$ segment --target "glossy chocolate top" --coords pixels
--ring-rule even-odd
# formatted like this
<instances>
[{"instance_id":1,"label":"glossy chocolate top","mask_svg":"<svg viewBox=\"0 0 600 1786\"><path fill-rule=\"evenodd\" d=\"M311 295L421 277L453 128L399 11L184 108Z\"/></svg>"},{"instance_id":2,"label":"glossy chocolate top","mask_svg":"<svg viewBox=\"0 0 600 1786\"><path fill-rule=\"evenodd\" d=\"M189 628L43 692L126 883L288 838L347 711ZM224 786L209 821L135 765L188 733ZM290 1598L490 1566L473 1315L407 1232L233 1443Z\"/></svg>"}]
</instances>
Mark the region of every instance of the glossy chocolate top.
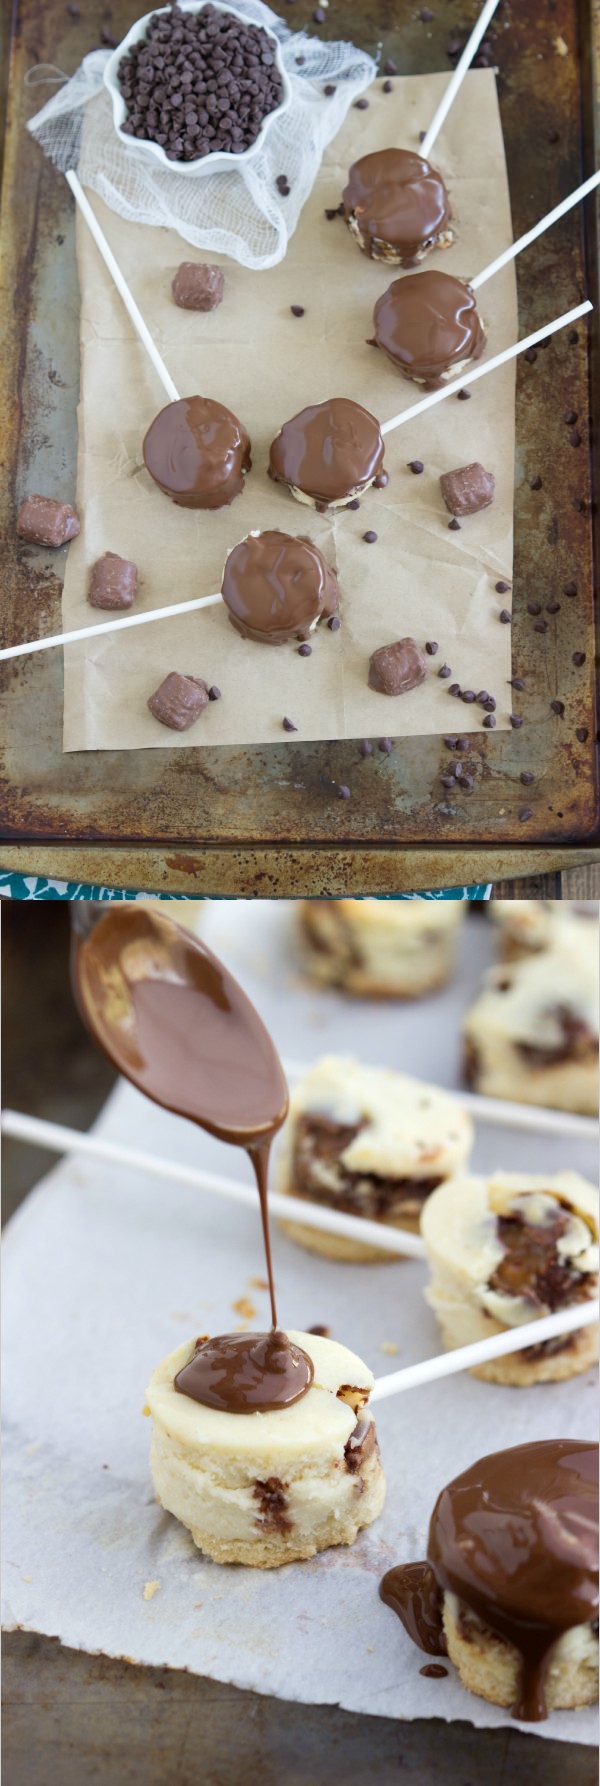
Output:
<instances>
[{"instance_id":1,"label":"glossy chocolate top","mask_svg":"<svg viewBox=\"0 0 600 1786\"><path fill-rule=\"evenodd\" d=\"M360 235L368 249L373 242L380 242L394 249L405 266L413 265L417 255L444 231L450 220L449 200L443 179L421 155L399 148L391 148L371 153L359 159L349 170L348 183L343 194L345 218L355 217Z\"/></svg>"},{"instance_id":2,"label":"glossy chocolate top","mask_svg":"<svg viewBox=\"0 0 600 1786\"><path fill-rule=\"evenodd\" d=\"M477 311L475 296L467 282L434 269L428 269L394 281L376 302L374 313L375 337L377 344L408 377L437 381L444 371L460 363L481 356L486 337Z\"/></svg>"},{"instance_id":3,"label":"glossy chocolate top","mask_svg":"<svg viewBox=\"0 0 600 1786\"><path fill-rule=\"evenodd\" d=\"M552 1649L561 1634L572 1627L594 1621L598 1610L598 1446L588 1441L554 1440L520 1445L485 1457L450 1483L439 1495L429 1527L428 1564L416 1566L422 1572L430 1569L439 1590L449 1590L495 1634L509 1642L520 1653L521 1669L514 1716L533 1721L546 1717L545 1680ZM408 1573L401 1569L390 1574L405 1577L403 1587L397 1580L394 1598L388 1589L384 1596L399 1614L414 1640L431 1653L442 1653L441 1612L438 1629L440 1648L435 1651L435 1614L429 1626L433 1641L423 1642ZM415 1580L419 1595L423 1596L423 1579Z\"/></svg>"},{"instance_id":4,"label":"glossy chocolate top","mask_svg":"<svg viewBox=\"0 0 600 1786\"><path fill-rule=\"evenodd\" d=\"M192 1359L175 1377L175 1389L208 1407L232 1414L266 1413L291 1406L307 1393L313 1379L313 1361L280 1330L264 1334L236 1333L200 1341Z\"/></svg>"},{"instance_id":5,"label":"glossy chocolate top","mask_svg":"<svg viewBox=\"0 0 600 1786\"><path fill-rule=\"evenodd\" d=\"M199 396L192 396L169 404L159 412L146 434L143 444L143 456L148 471L160 488L180 506L213 509L230 504L243 489L245 472L250 468L250 442L246 431L233 413L219 402Z\"/></svg>"},{"instance_id":6,"label":"glossy chocolate top","mask_svg":"<svg viewBox=\"0 0 600 1786\"><path fill-rule=\"evenodd\" d=\"M270 473L276 480L298 489L324 507L348 497L374 479L383 467L384 445L377 419L361 406L348 398L333 398L325 402L305 408L284 425L272 444L270 452Z\"/></svg>"},{"instance_id":7,"label":"glossy chocolate top","mask_svg":"<svg viewBox=\"0 0 600 1786\"><path fill-rule=\"evenodd\" d=\"M316 545L309 538L298 538L275 530L250 535L229 553L223 574L222 593L232 623L242 635L259 642L281 644L292 639L306 639L319 619L336 613L339 600L337 580Z\"/></svg>"}]
</instances>

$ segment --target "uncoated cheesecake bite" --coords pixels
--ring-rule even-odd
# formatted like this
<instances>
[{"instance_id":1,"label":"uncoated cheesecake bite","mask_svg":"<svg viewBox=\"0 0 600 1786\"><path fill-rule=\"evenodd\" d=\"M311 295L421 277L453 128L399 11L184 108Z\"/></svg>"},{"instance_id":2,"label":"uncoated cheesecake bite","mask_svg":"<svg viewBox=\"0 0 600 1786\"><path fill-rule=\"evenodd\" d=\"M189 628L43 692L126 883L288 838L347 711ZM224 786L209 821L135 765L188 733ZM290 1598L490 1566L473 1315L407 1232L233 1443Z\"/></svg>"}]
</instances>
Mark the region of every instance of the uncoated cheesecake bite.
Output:
<instances>
[{"instance_id":1,"label":"uncoated cheesecake bite","mask_svg":"<svg viewBox=\"0 0 600 1786\"><path fill-rule=\"evenodd\" d=\"M598 926L592 921L565 923L545 951L492 970L464 1023L466 1078L471 1087L482 1094L592 1115L598 1112Z\"/></svg>"},{"instance_id":2,"label":"uncoated cheesecake bite","mask_svg":"<svg viewBox=\"0 0 600 1786\"><path fill-rule=\"evenodd\" d=\"M279 1192L389 1225L417 1231L424 1202L437 1185L467 1162L473 1136L470 1118L451 1095L390 1069L365 1066L349 1058L327 1057L317 1062L297 1083L293 1090L278 1163ZM282 1223L286 1233L299 1244L330 1257L348 1260L390 1259L389 1253L367 1244L292 1221Z\"/></svg>"},{"instance_id":3,"label":"uncoated cheesecake bite","mask_svg":"<svg viewBox=\"0 0 600 1786\"><path fill-rule=\"evenodd\" d=\"M424 1295L438 1318L445 1348L452 1349L484 1339L572 1305L595 1299L598 1292L598 1190L575 1172L564 1172L551 1176L499 1172L488 1178L458 1175L434 1192L423 1209L421 1229L432 1277ZM521 1386L567 1378L588 1368L598 1357L598 1326L591 1325L476 1367L471 1374L495 1382Z\"/></svg>"},{"instance_id":4,"label":"uncoated cheesecake bite","mask_svg":"<svg viewBox=\"0 0 600 1786\"><path fill-rule=\"evenodd\" d=\"M368 1399L375 1379L359 1357L342 1344L314 1335L293 1331L263 1335L235 1334L213 1342L204 1338L180 1346L155 1369L148 1388L146 1410L152 1418L151 1468L156 1496L161 1505L189 1529L197 1547L215 1561L268 1568L311 1557L332 1545L352 1544L360 1530L379 1516L385 1496L385 1480ZM215 1406L195 1399L193 1386L181 1389L206 1352L228 1345L244 1351L242 1366L257 1398L254 1408L235 1406L236 1390L227 1410L219 1401L223 1370L204 1371L202 1393L217 1393ZM290 1357L300 1364L301 1384L294 1400L265 1409L265 1357L275 1398L280 1397L281 1353L287 1351L284 1367L289 1377ZM230 1377L240 1381L239 1361Z\"/></svg>"},{"instance_id":5,"label":"uncoated cheesecake bite","mask_svg":"<svg viewBox=\"0 0 600 1786\"><path fill-rule=\"evenodd\" d=\"M300 938L304 964L313 980L340 987L353 995L382 998L412 998L422 996L445 984L454 970L457 942L464 915L464 901L381 900L368 897L364 899L312 900L302 901L299 908Z\"/></svg>"}]
</instances>

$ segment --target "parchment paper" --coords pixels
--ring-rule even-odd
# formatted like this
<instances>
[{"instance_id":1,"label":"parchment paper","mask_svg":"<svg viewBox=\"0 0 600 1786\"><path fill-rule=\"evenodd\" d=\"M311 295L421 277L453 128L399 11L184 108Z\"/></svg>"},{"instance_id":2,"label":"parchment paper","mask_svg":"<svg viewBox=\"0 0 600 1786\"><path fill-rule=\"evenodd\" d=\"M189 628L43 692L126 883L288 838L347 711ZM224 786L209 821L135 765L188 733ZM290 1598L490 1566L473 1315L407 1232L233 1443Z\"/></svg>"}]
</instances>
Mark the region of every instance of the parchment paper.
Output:
<instances>
[{"instance_id":1,"label":"parchment paper","mask_svg":"<svg viewBox=\"0 0 600 1786\"><path fill-rule=\"evenodd\" d=\"M328 223L323 207L337 205L353 159L392 142L415 148L449 77L441 75L396 79L392 95L375 83L366 112L352 109L325 159L283 263L256 274L226 260L224 304L208 316L183 312L170 299L170 280L182 257L181 239L166 231L126 224L93 196L94 207L182 395L198 391L227 403L244 423L253 441L253 467L244 492L231 506L211 514L178 509L153 483L142 465L142 436L166 398L87 230L78 218L82 348L78 494L83 531L68 553L63 622L68 629L103 618L86 602L90 566L108 548L138 562L141 581L139 607L149 608L219 590L226 552L250 530L275 527L314 538L338 570L344 601L342 631L319 630L310 659L300 658L293 645L275 649L240 639L222 607L70 647L65 652L64 749L210 746L285 740L281 719L291 717L299 739L443 732L457 723L456 709L435 672L446 658L461 686L496 694L498 727L508 726L511 629L497 619L510 597L496 595L495 581L511 579L514 461L514 364L478 384L469 403L452 400L389 436L385 452L391 483L334 520L298 504L267 478L268 446L282 423L306 404L337 394L359 399L383 421L413 403L418 392L365 339L372 334L372 305L398 271L371 262L358 250L340 218ZM468 74L433 157L450 187L459 240L435 263L461 276L473 276L513 239L494 73L483 69ZM376 647L406 634L440 642L429 681L402 698L384 698L367 687L367 658ZM202 676L223 691L190 733L177 734L160 725L147 710L147 699L170 668ZM496 475L496 502L451 533L438 482L439 473L476 459ZM517 338L515 270L509 266L484 289L482 308L491 355ZM460 730L481 729L482 709L460 706ZM406 468L418 456L427 469L416 478ZM376 546L365 545L362 536L371 527L379 533ZM302 319L290 315L293 303L306 307Z\"/></svg>"},{"instance_id":2,"label":"parchment paper","mask_svg":"<svg viewBox=\"0 0 600 1786\"><path fill-rule=\"evenodd\" d=\"M228 1330L240 1321L236 1299L250 1296L258 1323L267 1321L267 1296L251 1283L264 1272L258 1216L213 1197L73 1158L46 1177L9 1225L5 1268L5 1624L58 1636L68 1646L191 1671L270 1694L404 1719L426 1716L467 1720L480 1727L509 1726L509 1715L462 1690L454 1670L438 1681L420 1676L422 1657L378 1598L379 1577L393 1562L422 1556L430 1513L441 1485L480 1455L508 1444L555 1436L596 1436L595 1372L562 1384L517 1391L460 1376L381 1403L377 1423L389 1489L383 1516L350 1549L330 1550L312 1561L265 1573L202 1561L186 1532L154 1503L147 1461L150 1425L140 1416L146 1382L158 1358L198 1330ZM483 960L489 959L491 926L467 921L461 977L455 988L416 1005L384 1007L311 990L298 977L290 947L290 906L240 902L208 909L204 933L256 1000L283 1054L311 1059L324 1050L358 1051L365 1061L392 1063L453 1086L457 1076L456 1036L460 1011L473 997ZM293 1327L325 1324L381 1373L440 1350L435 1320L421 1296L428 1272L418 1261L345 1267L293 1247L275 1228L274 1247L280 1318ZM105 1135L224 1173L247 1176L244 1158L164 1113L121 1084L96 1127ZM595 1176L595 1147L483 1127L474 1156L477 1168L576 1169ZM531 1729L538 1735L594 1743L595 1713L556 1713ZM145 1585L158 1582L153 1598L144 1600Z\"/></svg>"}]
</instances>

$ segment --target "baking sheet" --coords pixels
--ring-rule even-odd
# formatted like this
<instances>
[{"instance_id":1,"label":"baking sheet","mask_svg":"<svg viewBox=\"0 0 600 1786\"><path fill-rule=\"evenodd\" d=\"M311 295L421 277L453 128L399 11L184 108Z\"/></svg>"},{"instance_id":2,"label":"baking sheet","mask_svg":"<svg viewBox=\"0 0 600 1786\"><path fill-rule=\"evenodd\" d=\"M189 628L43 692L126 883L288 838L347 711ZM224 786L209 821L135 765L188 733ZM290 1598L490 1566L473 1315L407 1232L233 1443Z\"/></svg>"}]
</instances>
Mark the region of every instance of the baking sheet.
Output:
<instances>
[{"instance_id":1,"label":"baking sheet","mask_svg":"<svg viewBox=\"0 0 600 1786\"><path fill-rule=\"evenodd\" d=\"M443 74L397 78L389 95L378 81L369 91L369 110L352 109L324 160L283 264L257 275L221 257L227 286L223 306L206 317L180 311L170 300L170 280L182 257L182 241L171 232L125 223L91 194L99 218L181 394L196 389L229 405L245 424L253 442L253 468L242 497L214 514L181 510L158 490L143 467L141 439L165 398L85 225L77 218L81 306L82 363L77 498L83 529L69 551L62 610L66 629L92 623L87 594L91 564L108 548L138 562L141 610L219 590L226 552L252 528L276 527L313 537L338 570L344 605L341 632L320 629L309 660L289 646L276 651L239 638L222 606L141 629L80 643L65 649L64 750L190 747L284 741L283 716L292 718L299 739L443 733L451 723L446 683L434 673L446 658L461 686L495 693L498 728L509 726L510 629L497 621L510 596L496 594L495 582L512 578L514 457L514 362L477 386L468 404L455 400L391 434L386 441L387 489L367 495L358 511L320 517L272 484L266 472L269 444L283 422L306 404L340 393L366 404L382 421L412 404L419 391L368 345L374 300L401 271L380 266L359 252L340 219L326 221L323 208L337 205L353 159L393 141L415 148L449 78ZM458 241L433 263L461 276L474 276L512 240L509 195L494 72L476 69L467 76L434 152L451 191ZM395 701L367 687L367 661L373 649L406 634L439 641L428 682ZM147 699L170 668L201 676L223 691L191 733L177 734L160 725L147 710ZM495 504L450 532L438 482L440 473L477 459L495 473ZM512 264L486 286L482 308L492 354L517 336L516 282ZM483 711L474 706L461 708L461 730L481 730ZM415 478L406 467L414 457L425 461L425 474ZM363 533L372 527L379 535L375 547L364 544ZM299 320L289 314L292 303L306 306Z\"/></svg>"},{"instance_id":2,"label":"baking sheet","mask_svg":"<svg viewBox=\"0 0 600 1786\"><path fill-rule=\"evenodd\" d=\"M463 1691L453 1670L441 1681L420 1676L423 1659L378 1597L379 1576L394 1562L422 1556L430 1512L442 1484L484 1452L533 1438L596 1435L595 1371L561 1384L519 1391L460 1377L381 1403L376 1418L389 1489L383 1516L352 1546L269 1574L219 1566L201 1559L186 1532L154 1503L147 1461L150 1428L140 1416L146 1382L157 1359L196 1331L230 1329L239 1319L232 1306L242 1295L252 1298L258 1324L267 1323L267 1297L249 1281L264 1272L258 1216L197 1192L75 1159L61 1163L32 1194L10 1225L6 1245L3 1311L5 1364L4 1625L56 1635L67 1645L150 1664L165 1664L269 1694L404 1719L429 1716L493 1727L510 1724L509 1714ZM282 1053L309 1059L326 1050L360 1051L361 1059L410 1069L449 1086L457 1085L456 1027L498 942L491 925L470 916L463 933L461 974L453 987L420 1003L386 1007L314 990L301 980L293 952L293 906L234 902L205 907L202 932L256 1000ZM418 1261L359 1266L335 1264L297 1249L275 1229L275 1265L281 1318L292 1327L326 1324L380 1374L439 1350L436 1324L421 1295L427 1271ZM197 1165L248 1178L245 1158L146 1102L129 1087L120 1084L96 1127L104 1135ZM595 1177L596 1149L586 1142L517 1134L487 1126L479 1130L474 1157L475 1168L576 1169ZM591 1708L523 1727L538 1735L592 1743L597 1733ZM144 1599L145 1584L157 1582L152 1598Z\"/></svg>"}]
</instances>

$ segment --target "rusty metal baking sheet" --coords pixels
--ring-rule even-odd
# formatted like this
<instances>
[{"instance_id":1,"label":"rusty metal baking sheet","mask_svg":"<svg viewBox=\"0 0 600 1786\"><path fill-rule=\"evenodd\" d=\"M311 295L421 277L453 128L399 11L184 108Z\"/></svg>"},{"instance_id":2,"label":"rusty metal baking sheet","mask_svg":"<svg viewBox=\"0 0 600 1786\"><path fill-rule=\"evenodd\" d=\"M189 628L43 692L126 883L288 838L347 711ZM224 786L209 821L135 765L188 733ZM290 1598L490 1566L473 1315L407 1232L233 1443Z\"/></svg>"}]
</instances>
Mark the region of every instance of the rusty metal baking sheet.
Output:
<instances>
[{"instance_id":1,"label":"rusty metal baking sheet","mask_svg":"<svg viewBox=\"0 0 600 1786\"><path fill-rule=\"evenodd\" d=\"M355 850L421 846L447 851L449 884L455 877L454 855L480 846L483 875L486 849L522 848L549 843L554 860L564 847L597 843L597 785L594 768L592 487L589 436L589 336L581 325L518 366L514 669L526 682L521 730L479 741L467 753L474 789L450 796L440 783L448 753L437 739L413 739L362 760L354 743L298 745L186 753L90 753L61 756L62 660L56 651L3 667L3 783L1 828L4 839L40 840L56 846L148 845L240 848L315 845L352 861ZM23 129L45 91L24 86L25 73L46 61L70 74L103 31L120 38L139 11L139 0L83 5L74 18L62 0L22 0L15 13L8 83L9 109L4 189L5 349L2 366L2 431L8 445L2 590L3 631L12 640L58 629L61 560L15 542L14 508L26 488L74 495L78 367L78 308L71 195ZM497 67L515 234L519 234L582 178L582 126L590 130L589 0L532 0L526 6L503 0L490 35L490 59ZM439 0L431 21L405 0L390 8L381 0L331 0L322 34L345 36L395 59L401 72L450 67L479 6ZM544 324L550 292L555 313L574 305L594 284L592 216L575 211L519 258L519 334ZM311 0L294 0L293 23L308 24L313 14ZM312 855L307 849L298 891L311 891ZM449 730L460 728L460 709L449 701ZM350 801L337 798L339 782L351 788Z\"/></svg>"}]
</instances>

